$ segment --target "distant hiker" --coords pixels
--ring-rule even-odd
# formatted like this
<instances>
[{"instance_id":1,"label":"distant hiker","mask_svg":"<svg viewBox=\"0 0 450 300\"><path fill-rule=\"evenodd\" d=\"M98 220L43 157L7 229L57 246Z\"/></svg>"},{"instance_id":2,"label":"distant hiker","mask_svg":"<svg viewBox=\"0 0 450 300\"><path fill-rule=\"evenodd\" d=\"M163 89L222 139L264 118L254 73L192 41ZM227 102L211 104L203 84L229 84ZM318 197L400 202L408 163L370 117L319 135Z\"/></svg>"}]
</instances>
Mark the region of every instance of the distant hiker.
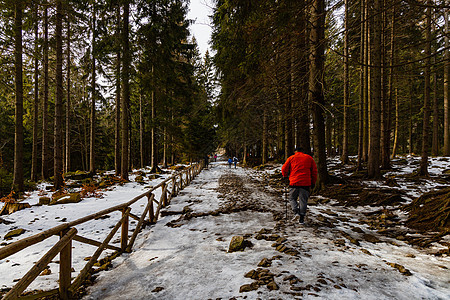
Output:
<instances>
[{"instance_id":1,"label":"distant hiker","mask_svg":"<svg viewBox=\"0 0 450 300\"><path fill-rule=\"evenodd\" d=\"M295 215L294 220L304 224L304 219L307 208L307 202L310 195L310 189L313 188L317 180L317 169L315 161L310 155L303 153L303 149L301 147L297 147L294 155L290 156L282 167L282 175L285 177L289 177L289 200Z\"/></svg>"},{"instance_id":2,"label":"distant hiker","mask_svg":"<svg viewBox=\"0 0 450 300\"><path fill-rule=\"evenodd\" d=\"M215 152L214 156L214 160L216 163L217 159L217 154Z\"/></svg>"},{"instance_id":3,"label":"distant hiker","mask_svg":"<svg viewBox=\"0 0 450 300\"><path fill-rule=\"evenodd\" d=\"M208 169L209 165L209 156L207 155L206 154L204 159L205 161L205 168Z\"/></svg>"},{"instance_id":4,"label":"distant hiker","mask_svg":"<svg viewBox=\"0 0 450 300\"><path fill-rule=\"evenodd\" d=\"M230 169L233 162L232 158L230 157L228 160L229 167Z\"/></svg>"},{"instance_id":5,"label":"distant hiker","mask_svg":"<svg viewBox=\"0 0 450 300\"><path fill-rule=\"evenodd\" d=\"M234 166L236 169L237 161L238 163L238 158L237 157L233 157Z\"/></svg>"}]
</instances>

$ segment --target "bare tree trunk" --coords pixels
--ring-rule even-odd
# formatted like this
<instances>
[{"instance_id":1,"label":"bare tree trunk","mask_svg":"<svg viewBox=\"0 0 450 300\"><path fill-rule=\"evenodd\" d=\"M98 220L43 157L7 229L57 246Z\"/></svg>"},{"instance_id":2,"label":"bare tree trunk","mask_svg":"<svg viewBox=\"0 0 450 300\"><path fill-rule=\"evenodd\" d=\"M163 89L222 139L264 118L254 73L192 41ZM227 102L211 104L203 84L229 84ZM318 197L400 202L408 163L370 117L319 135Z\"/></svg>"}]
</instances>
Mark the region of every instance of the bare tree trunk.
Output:
<instances>
[{"instance_id":1,"label":"bare tree trunk","mask_svg":"<svg viewBox=\"0 0 450 300\"><path fill-rule=\"evenodd\" d=\"M310 52L309 92L310 100L312 102L314 126L314 146L315 156L318 168L318 172L319 178L317 184L318 188L323 188L328 181L328 175L326 159L325 130L325 124L323 114L324 98L323 89L324 67L325 33L325 0L313 0L311 9Z\"/></svg>"},{"instance_id":2,"label":"bare tree trunk","mask_svg":"<svg viewBox=\"0 0 450 300\"><path fill-rule=\"evenodd\" d=\"M430 58L431 52L431 9L432 1L428 0L427 3L428 7L426 9L426 22L425 37L426 41L425 48L425 69L424 73L425 81L424 102L423 111L423 121L422 144L422 149L420 166L419 173L422 176L428 176L428 156L429 144L430 110L429 106L430 100L430 68L431 62Z\"/></svg>"},{"instance_id":3,"label":"bare tree trunk","mask_svg":"<svg viewBox=\"0 0 450 300\"><path fill-rule=\"evenodd\" d=\"M445 51L444 56L445 54L444 71L444 149L443 151L445 156L450 156L450 124L449 115L450 117L449 110L450 106L449 105L449 97L450 95L449 90L450 56L450 52L449 31L448 8L444 8L445 30L445 38L444 36L445 44ZM448 1L444 1L444 5L448 3Z\"/></svg>"},{"instance_id":4,"label":"bare tree trunk","mask_svg":"<svg viewBox=\"0 0 450 300\"><path fill-rule=\"evenodd\" d=\"M396 86L395 93L395 122L394 137L393 148L391 156L391 159L395 158L395 157L397 150L398 144L399 124L399 106L398 93L398 89Z\"/></svg>"},{"instance_id":5,"label":"bare tree trunk","mask_svg":"<svg viewBox=\"0 0 450 300\"><path fill-rule=\"evenodd\" d=\"M368 8L371 2L366 0L364 9L365 11L364 34L365 35L364 40L365 45L364 48L364 65L365 63L364 72L364 90L363 117L363 156L362 161L367 162L368 160L368 154L369 136L368 132L369 124L369 114L370 90L370 70L369 66L370 62L370 25L369 10Z\"/></svg>"},{"instance_id":6,"label":"bare tree trunk","mask_svg":"<svg viewBox=\"0 0 450 300\"><path fill-rule=\"evenodd\" d=\"M308 48L307 23L305 9L303 13L300 31L301 35L299 39L299 49L297 52L299 56L299 75L298 79L300 83L297 108L298 106L297 127L297 142L304 150L306 154L311 154L310 129L310 113L308 99L308 81L307 81L309 69L308 62L308 53L304 50Z\"/></svg>"},{"instance_id":7,"label":"bare tree trunk","mask_svg":"<svg viewBox=\"0 0 450 300\"><path fill-rule=\"evenodd\" d=\"M38 49L39 41L39 19L38 6L36 3L34 6L34 33L35 37L34 41L35 45L34 52L34 92L33 115L33 136L32 157L31 180L33 182L37 181L38 175L38 125L39 103L39 66L38 55L39 47Z\"/></svg>"},{"instance_id":8,"label":"bare tree trunk","mask_svg":"<svg viewBox=\"0 0 450 300\"><path fill-rule=\"evenodd\" d=\"M363 147L364 125L364 110L365 82L365 25L366 21L365 14L365 0L361 0L361 8L360 6L361 14L360 37L361 38L360 45L360 71L359 94L358 117L358 151L357 168L359 171L362 167L363 155L364 148Z\"/></svg>"},{"instance_id":9,"label":"bare tree trunk","mask_svg":"<svg viewBox=\"0 0 450 300\"><path fill-rule=\"evenodd\" d=\"M120 6L118 4L116 14L117 21L116 38L116 45L117 49L116 54L116 92L115 123L115 174L118 176L121 172L121 158L120 154L121 142L120 135L121 109L121 85L120 78L121 66L120 33L121 35L120 28L121 21L120 10Z\"/></svg>"},{"instance_id":10,"label":"bare tree trunk","mask_svg":"<svg viewBox=\"0 0 450 300\"><path fill-rule=\"evenodd\" d=\"M373 72L371 88L370 115L370 135L369 146L368 169L368 174L369 178L379 179L381 177L380 168L380 142L381 130L380 126L381 114L381 64L382 66L381 53L382 8L382 0L374 0L373 19L372 17L373 22L371 27L373 31L372 51L371 52L372 57L371 62L373 66Z\"/></svg>"},{"instance_id":11,"label":"bare tree trunk","mask_svg":"<svg viewBox=\"0 0 450 300\"><path fill-rule=\"evenodd\" d=\"M151 154L151 173L156 173L160 171L158 165L158 152L156 136L156 124L155 120L156 116L156 107L155 90L154 92L155 85L153 85L153 87L151 95L151 118L152 122L151 135L151 141L152 145ZM154 76L154 69L152 65L152 76Z\"/></svg>"},{"instance_id":12,"label":"bare tree trunk","mask_svg":"<svg viewBox=\"0 0 450 300\"><path fill-rule=\"evenodd\" d=\"M369 149L369 136L370 116L369 112L370 102L370 94L371 88L370 86L371 70L368 66L371 64L370 53L370 31L371 19L369 15L369 7L372 3L370 1L366 1L366 4L364 8L365 12L366 21L364 24L364 32L365 36L364 40L365 44L364 49L364 65L365 63L364 72L364 108L363 112L364 116L364 123L363 146L363 161L366 162L368 161Z\"/></svg>"},{"instance_id":13,"label":"bare tree trunk","mask_svg":"<svg viewBox=\"0 0 450 300\"><path fill-rule=\"evenodd\" d=\"M284 150L283 144L284 142L284 125L282 115L283 115L282 110L283 110L279 92L278 93L278 89L276 92L276 97L277 103L276 108L277 106L277 148L277 157L281 158L283 156Z\"/></svg>"},{"instance_id":14,"label":"bare tree trunk","mask_svg":"<svg viewBox=\"0 0 450 300\"><path fill-rule=\"evenodd\" d=\"M342 163L347 164L348 162L348 136L349 132L348 121L349 95L349 65L348 67L349 62L348 57L349 53L348 49L349 45L349 32L348 34L349 27L349 23L348 0L345 0L345 22L344 45L344 99L343 122L343 131L342 152L341 159Z\"/></svg>"},{"instance_id":15,"label":"bare tree trunk","mask_svg":"<svg viewBox=\"0 0 450 300\"><path fill-rule=\"evenodd\" d=\"M414 152L414 148L412 139L413 131L413 92L412 79L411 77L412 71L410 75L408 82L409 80L409 139L408 137L409 143L409 153L411 156Z\"/></svg>"},{"instance_id":16,"label":"bare tree trunk","mask_svg":"<svg viewBox=\"0 0 450 300\"><path fill-rule=\"evenodd\" d=\"M333 143L332 142L332 126L333 128L332 119L329 117L328 116L325 120L325 139L326 151L327 157L333 157L334 155L334 154L332 150Z\"/></svg>"},{"instance_id":17,"label":"bare tree trunk","mask_svg":"<svg viewBox=\"0 0 450 300\"><path fill-rule=\"evenodd\" d=\"M48 107L49 85L49 77L48 73L49 63L49 57L48 52L49 48L48 41L48 4L45 0L44 7L44 30L43 53L44 82L43 96L42 119L42 170L41 174L43 179L48 179L50 176L51 167L50 164L50 146L48 124Z\"/></svg>"},{"instance_id":18,"label":"bare tree trunk","mask_svg":"<svg viewBox=\"0 0 450 300\"><path fill-rule=\"evenodd\" d=\"M437 96L437 74L435 69L433 72L433 127L432 148L432 155L434 156L438 156L439 154L439 123L440 125L439 118L439 108ZM433 65L435 65L435 57L433 57Z\"/></svg>"},{"instance_id":19,"label":"bare tree trunk","mask_svg":"<svg viewBox=\"0 0 450 300\"><path fill-rule=\"evenodd\" d=\"M63 132L62 128L63 120L63 91L62 58L62 4L61 0L56 0L56 27L55 31L56 49L56 90L54 132L54 186L57 190L63 187L63 160L62 156L63 152Z\"/></svg>"},{"instance_id":20,"label":"bare tree trunk","mask_svg":"<svg viewBox=\"0 0 450 300\"><path fill-rule=\"evenodd\" d=\"M382 112L383 119L382 142L382 146L381 165L383 169L390 169L390 148L391 126L391 116L393 93L393 80L394 72L393 68L395 56L395 21L396 7L394 4L391 18L390 43L390 52L388 76L388 88L387 90L388 94L383 100L383 114ZM384 62L382 66L385 66ZM387 16L386 19L387 24Z\"/></svg>"},{"instance_id":21,"label":"bare tree trunk","mask_svg":"<svg viewBox=\"0 0 450 300\"><path fill-rule=\"evenodd\" d=\"M293 125L292 118L292 90L290 86L290 82L289 82L287 95L285 98L285 109L284 113L285 127L285 159L286 159L293 154L293 128L292 123ZM289 63L289 67L291 68L292 67ZM288 80L291 81L291 78Z\"/></svg>"},{"instance_id":22,"label":"bare tree trunk","mask_svg":"<svg viewBox=\"0 0 450 300\"><path fill-rule=\"evenodd\" d=\"M396 5L394 5L393 10L391 21L391 42L390 57L389 80L389 105L391 106L393 97L394 71L394 66L393 68L395 57L395 49L396 17ZM394 143L392 152L391 159L395 157L398 144L399 117L398 90L396 86L395 91L395 124ZM385 139L390 137L390 130L388 136L385 135ZM391 127L391 123L389 120L389 128ZM389 151L388 150L387 146L385 151ZM389 111L392 111L390 106ZM383 162L384 167L386 162Z\"/></svg>"},{"instance_id":23,"label":"bare tree trunk","mask_svg":"<svg viewBox=\"0 0 450 300\"><path fill-rule=\"evenodd\" d=\"M142 92L141 90L139 97L139 131L140 151L140 168L142 169L144 166L144 148L143 144L144 140L143 135L144 131L142 105Z\"/></svg>"},{"instance_id":24,"label":"bare tree trunk","mask_svg":"<svg viewBox=\"0 0 450 300\"><path fill-rule=\"evenodd\" d=\"M66 145L65 152L65 158L64 171L66 172L70 171L70 162L71 164L70 156L71 142L70 138L71 134L71 116L70 112L71 108L71 80L70 76L71 76L70 70L71 66L71 50L70 41L71 37L70 26L70 16L71 15L67 14L67 88L66 111L66 128L65 147Z\"/></svg>"},{"instance_id":25,"label":"bare tree trunk","mask_svg":"<svg viewBox=\"0 0 450 300\"><path fill-rule=\"evenodd\" d=\"M122 77L123 94L122 105L122 151L121 178L128 181L128 162L129 164L128 157L129 150L128 147L129 143L128 138L128 108L130 97L129 82L131 58L129 46L129 2L125 1L123 5L123 19L122 38L123 54Z\"/></svg>"},{"instance_id":26,"label":"bare tree trunk","mask_svg":"<svg viewBox=\"0 0 450 300\"><path fill-rule=\"evenodd\" d=\"M14 50L15 62L15 131L14 154L14 167L13 190L21 193L24 189L23 153L23 145L24 141L23 128L23 79L22 74L23 64L22 55L23 51L22 46L22 0L16 0L15 5L14 33L15 39L15 46Z\"/></svg>"},{"instance_id":27,"label":"bare tree trunk","mask_svg":"<svg viewBox=\"0 0 450 300\"><path fill-rule=\"evenodd\" d=\"M268 138L267 119L267 111L268 110L264 109L263 116L263 125L262 148L262 163L263 165L267 163L267 158Z\"/></svg>"},{"instance_id":28,"label":"bare tree trunk","mask_svg":"<svg viewBox=\"0 0 450 300\"><path fill-rule=\"evenodd\" d=\"M167 140L167 128L168 127L164 126L163 133L163 140L164 138L163 145L163 168L167 168L167 147L168 149Z\"/></svg>"},{"instance_id":29,"label":"bare tree trunk","mask_svg":"<svg viewBox=\"0 0 450 300\"><path fill-rule=\"evenodd\" d=\"M434 66L433 71L433 124L432 147L432 155L434 156L438 156L439 154L439 107L437 95L437 83L436 60L436 56L433 56L432 61L432 65ZM432 30L435 31L435 26L433 22Z\"/></svg>"},{"instance_id":30,"label":"bare tree trunk","mask_svg":"<svg viewBox=\"0 0 450 300\"><path fill-rule=\"evenodd\" d=\"M95 144L96 122L96 106L95 108L96 100L96 62L95 58L96 54L96 49L95 45L96 39L96 11L95 2L93 2L93 9L92 32L92 80L91 87L92 91L91 104L90 127L90 138L89 163L90 161L89 168L89 172L93 174L95 173Z\"/></svg>"},{"instance_id":31,"label":"bare tree trunk","mask_svg":"<svg viewBox=\"0 0 450 300\"><path fill-rule=\"evenodd\" d=\"M175 158L174 143L174 138L173 134L170 134L170 145L171 161L171 165L173 166L175 162ZM173 127L174 125L174 116L173 109L171 109L171 121Z\"/></svg>"},{"instance_id":32,"label":"bare tree trunk","mask_svg":"<svg viewBox=\"0 0 450 300\"><path fill-rule=\"evenodd\" d=\"M83 129L84 139L83 149L84 153L83 152L85 159L84 169L86 172L89 168L89 139L88 134L89 122L88 118L85 118L83 123L84 123ZM87 97L87 84L86 80L83 80L83 92L85 101L88 102Z\"/></svg>"}]
</instances>

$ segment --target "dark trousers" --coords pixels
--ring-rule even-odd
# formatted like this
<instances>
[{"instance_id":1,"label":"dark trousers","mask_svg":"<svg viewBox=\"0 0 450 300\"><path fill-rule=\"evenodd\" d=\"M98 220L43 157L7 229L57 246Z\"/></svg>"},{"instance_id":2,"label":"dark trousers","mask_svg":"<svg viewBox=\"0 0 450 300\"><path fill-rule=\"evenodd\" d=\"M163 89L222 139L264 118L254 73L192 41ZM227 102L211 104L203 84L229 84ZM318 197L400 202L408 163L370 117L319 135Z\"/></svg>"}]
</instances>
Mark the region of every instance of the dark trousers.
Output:
<instances>
[{"instance_id":1,"label":"dark trousers","mask_svg":"<svg viewBox=\"0 0 450 300\"><path fill-rule=\"evenodd\" d=\"M302 187L290 186L289 189L289 200L293 210L295 214L303 215L303 217L306 213L307 207L307 202L310 195L310 188L308 187Z\"/></svg>"}]
</instances>

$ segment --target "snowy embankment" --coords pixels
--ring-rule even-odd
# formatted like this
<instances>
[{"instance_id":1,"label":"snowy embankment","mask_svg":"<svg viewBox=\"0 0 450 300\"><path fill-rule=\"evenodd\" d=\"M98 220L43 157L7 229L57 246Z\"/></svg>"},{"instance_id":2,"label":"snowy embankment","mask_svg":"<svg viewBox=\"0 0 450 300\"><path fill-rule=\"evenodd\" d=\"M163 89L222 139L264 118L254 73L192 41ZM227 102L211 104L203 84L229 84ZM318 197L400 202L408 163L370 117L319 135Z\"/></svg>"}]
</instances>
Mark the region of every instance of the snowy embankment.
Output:
<instances>
[{"instance_id":1,"label":"snowy embankment","mask_svg":"<svg viewBox=\"0 0 450 300\"><path fill-rule=\"evenodd\" d=\"M318 299L450 299L450 257L430 255L431 251L413 247L404 242L379 235L359 220L363 217L362 208L335 206L332 201L326 204L310 205L305 227L291 222L292 214L285 215L285 201L278 193L261 180L264 172L240 168L229 168L221 163L213 163L210 169L202 171L196 179L173 199L158 222L150 227L146 227L138 237L130 254L124 254L112 261L114 268L99 273L96 282L88 288L85 299L243 299ZM47 207L34 207L14 214L5 218L17 222L10 225L0 224L0 236L13 226L24 227L29 235L59 224L60 219L72 220L103 208L131 198L143 192L143 187L133 182L104 193L103 199L86 199L77 204ZM20 278L33 262L37 260L48 245L44 242L32 250L25 250L0 262L1 282L2 287L11 286L13 279ZM81 235L102 240L116 220L110 219L96 220L92 226L83 226ZM49 266L54 272L48 276L40 276L30 289L48 289L56 287L58 265L54 262ZM73 242L77 255L74 259L75 272L80 270L83 258L92 254L94 247ZM239 252L227 253L232 236L244 236L253 246ZM346 235L370 236L373 242L361 238L354 244ZM402 266L409 272L402 273L395 267ZM265 258L263 266L257 266ZM139 206L132 209L144 209ZM433 247L444 247L440 244Z\"/></svg>"},{"instance_id":2,"label":"snowy embankment","mask_svg":"<svg viewBox=\"0 0 450 300\"><path fill-rule=\"evenodd\" d=\"M164 174L157 179L151 180L144 177L144 182L140 184L134 181L137 173L132 173L130 177L130 182L121 185L98 190L97 193L101 193L102 197L88 197L77 203L46 206L38 206L39 198L44 195L50 197L52 192L47 192L45 183L39 186L39 190L29 194L25 202L29 203L31 207L0 218L0 236L2 240L2 246L33 235L59 225L63 222L70 222L110 207L124 203L145 192L172 174ZM0 286L2 290L12 287L32 266L34 262L38 261L46 251L52 247L59 238L54 236L21 251L0 261ZM102 242L121 217L121 212L115 212L104 218L90 221L77 226L78 235ZM59 255L49 265L50 275L39 276L26 290L48 290L58 287ZM90 256L95 252L96 247L77 242L73 242L72 258L74 271L71 276L76 277L86 263L85 258ZM25 233L6 241L2 238L10 231L19 228L25 229ZM139 215L145 209L146 200L132 204L132 212ZM120 231L112 240L111 245L120 246ZM114 252L106 249L102 254L101 258ZM154 192L158 200L162 190L158 189ZM133 220L129 221L133 224L137 222ZM75 189L71 192L79 191Z\"/></svg>"}]
</instances>

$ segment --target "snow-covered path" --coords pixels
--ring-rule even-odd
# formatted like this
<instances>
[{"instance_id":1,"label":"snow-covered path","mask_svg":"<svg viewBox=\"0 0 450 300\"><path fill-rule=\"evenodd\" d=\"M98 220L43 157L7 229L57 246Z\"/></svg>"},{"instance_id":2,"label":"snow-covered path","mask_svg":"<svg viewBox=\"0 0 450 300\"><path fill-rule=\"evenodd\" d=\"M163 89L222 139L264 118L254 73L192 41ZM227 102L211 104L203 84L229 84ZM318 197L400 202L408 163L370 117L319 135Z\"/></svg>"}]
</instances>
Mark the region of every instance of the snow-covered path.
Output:
<instances>
[{"instance_id":1,"label":"snow-covered path","mask_svg":"<svg viewBox=\"0 0 450 300\"><path fill-rule=\"evenodd\" d=\"M205 170L172 201L165 214L156 224L142 233L135 244L133 253L122 256L113 261L114 268L108 271L100 272L95 284L89 288L85 299L258 299L296 299L450 299L450 261L448 257L433 256L399 241L383 238L373 243L363 241L356 245L343 238L349 232L364 234L375 234L357 222L360 215L359 210L328 205L310 206L307 225L302 227L284 218L284 200L259 182L257 171L240 168L232 169L221 163L215 163L209 170ZM227 253L228 247L232 237L238 235L244 237L254 245L241 252ZM407 277L393 267L394 263L405 267L413 274ZM272 290L263 282L274 281L278 289ZM259 274L259 281L243 276L253 270L253 278ZM253 290L247 292L239 292L243 284ZM257 266L265 257L267 261L264 267ZM327 220L333 220L336 226L327 226Z\"/></svg>"}]
</instances>

